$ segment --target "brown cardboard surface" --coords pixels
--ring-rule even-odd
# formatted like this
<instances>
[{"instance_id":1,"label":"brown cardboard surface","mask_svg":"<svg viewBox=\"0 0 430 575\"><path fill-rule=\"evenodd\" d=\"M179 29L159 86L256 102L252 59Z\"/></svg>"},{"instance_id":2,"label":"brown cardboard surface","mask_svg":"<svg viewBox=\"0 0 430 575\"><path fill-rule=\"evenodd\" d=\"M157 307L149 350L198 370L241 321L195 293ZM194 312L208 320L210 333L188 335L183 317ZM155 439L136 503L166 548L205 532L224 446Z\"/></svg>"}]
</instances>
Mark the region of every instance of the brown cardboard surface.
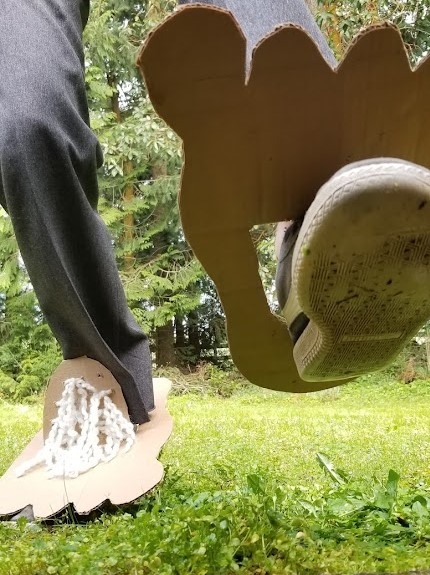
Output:
<instances>
[{"instance_id":1,"label":"brown cardboard surface","mask_svg":"<svg viewBox=\"0 0 430 575\"><path fill-rule=\"evenodd\" d=\"M399 32L389 25L376 26L362 33L355 41L336 70L330 68L309 36L300 28L289 26L281 27L265 38L255 49L249 77L245 73L246 40L230 12L213 7L193 5L183 7L152 32L139 56L139 64L156 111L183 138L185 157L180 199L181 216L185 234L194 251L215 283L226 314L229 343L233 359L240 370L251 382L261 386L284 391L306 392L337 385L341 382L304 382L299 377L292 357L292 344L284 322L270 312L258 272L258 263L249 232L253 225L297 218L306 211L321 185L339 168L355 160L383 156L403 158L430 168L430 58L412 72Z\"/></svg>"},{"instance_id":2,"label":"brown cardboard surface","mask_svg":"<svg viewBox=\"0 0 430 575\"><path fill-rule=\"evenodd\" d=\"M139 427L133 447L126 453L120 452L112 461L100 464L75 479L48 479L42 466L36 468L20 478L16 477L16 468L24 461L31 459L43 445L43 430L37 434L0 480L0 515L11 515L28 505L32 504L35 517L43 518L50 517L72 503L77 513L86 514L107 500L117 505L133 501L151 489L161 481L164 473L162 464L157 460L160 450L171 434L172 428L172 419L167 410L166 401L171 384L166 378L154 379L155 410L150 413L151 420ZM61 397L64 380L71 377L82 377L97 389L113 389L114 393L111 397L115 404L127 415L127 408L119 385L108 370L96 361L85 358L63 361L52 377L46 394L44 414L44 428L45 434L49 433L51 420L56 416L55 402Z\"/></svg>"}]
</instances>

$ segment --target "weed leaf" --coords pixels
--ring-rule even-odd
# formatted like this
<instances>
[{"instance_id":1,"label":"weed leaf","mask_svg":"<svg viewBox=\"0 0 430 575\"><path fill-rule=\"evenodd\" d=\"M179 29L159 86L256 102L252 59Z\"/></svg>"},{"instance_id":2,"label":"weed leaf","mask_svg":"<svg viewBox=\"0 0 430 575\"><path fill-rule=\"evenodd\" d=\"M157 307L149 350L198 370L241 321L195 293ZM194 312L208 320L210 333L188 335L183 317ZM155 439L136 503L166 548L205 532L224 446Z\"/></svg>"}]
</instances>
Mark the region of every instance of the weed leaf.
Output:
<instances>
[{"instance_id":1,"label":"weed leaf","mask_svg":"<svg viewBox=\"0 0 430 575\"><path fill-rule=\"evenodd\" d=\"M321 453L317 453L316 456L318 462L325 472L327 472L334 481L340 485L345 485L347 479L345 473L340 470L336 469L334 465L328 458L325 454Z\"/></svg>"},{"instance_id":2,"label":"weed leaf","mask_svg":"<svg viewBox=\"0 0 430 575\"><path fill-rule=\"evenodd\" d=\"M264 479L260 476L256 474L249 474L247 477L247 483L250 490L255 494L264 494L266 490L265 488L266 488Z\"/></svg>"},{"instance_id":3,"label":"weed leaf","mask_svg":"<svg viewBox=\"0 0 430 575\"><path fill-rule=\"evenodd\" d=\"M398 473L391 469L390 468L386 485L386 489L387 493L391 498L393 502L393 504L397 497L398 484L400 477Z\"/></svg>"}]
</instances>

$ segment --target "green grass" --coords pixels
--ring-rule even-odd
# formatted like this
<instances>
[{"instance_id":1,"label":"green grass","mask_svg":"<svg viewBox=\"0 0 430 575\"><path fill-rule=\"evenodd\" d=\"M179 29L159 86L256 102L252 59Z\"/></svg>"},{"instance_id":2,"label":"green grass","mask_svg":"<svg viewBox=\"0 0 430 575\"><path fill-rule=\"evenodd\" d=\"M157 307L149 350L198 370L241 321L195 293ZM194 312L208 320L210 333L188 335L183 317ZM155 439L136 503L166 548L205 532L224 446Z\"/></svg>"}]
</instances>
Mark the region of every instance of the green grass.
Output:
<instances>
[{"instance_id":1,"label":"green grass","mask_svg":"<svg viewBox=\"0 0 430 575\"><path fill-rule=\"evenodd\" d=\"M229 399L200 395L173 396L168 403L175 420L174 433L161 455L167 470L165 480L156 490L135 504L105 515L84 525L58 523L53 526L0 524L0 574L54 573L63 574L231 574L297 574L397 572L430 568L430 381L404 385L373 376L343 388L306 396L292 396L245 388ZM16 406L0 403L0 464L3 471L39 426L41 406Z\"/></svg>"}]
</instances>

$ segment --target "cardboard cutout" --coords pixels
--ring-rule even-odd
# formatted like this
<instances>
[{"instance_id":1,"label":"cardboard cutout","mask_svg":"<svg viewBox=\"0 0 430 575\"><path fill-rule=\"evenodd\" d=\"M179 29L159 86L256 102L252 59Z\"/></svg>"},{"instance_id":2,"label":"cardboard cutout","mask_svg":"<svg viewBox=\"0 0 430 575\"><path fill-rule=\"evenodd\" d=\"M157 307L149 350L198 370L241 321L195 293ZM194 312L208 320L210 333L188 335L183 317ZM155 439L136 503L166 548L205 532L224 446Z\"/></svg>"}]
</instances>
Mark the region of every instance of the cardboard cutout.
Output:
<instances>
[{"instance_id":1,"label":"cardboard cutout","mask_svg":"<svg viewBox=\"0 0 430 575\"><path fill-rule=\"evenodd\" d=\"M45 400L43 430L37 434L0 480L0 515L7 516L12 515L31 504L36 518L46 518L56 514L71 503L78 514L86 514L107 500L116 505L127 503L133 501L154 487L163 477L163 467L157 458L162 447L172 432L172 420L166 408L166 399L171 386L169 380L163 378L154 380L155 410L150 413L151 421L141 425L137 431L135 443L127 453L121 452L111 461L99 464L92 469L74 479L55 478L49 479L43 466L39 466L20 478L16 474L17 468L24 462L30 460L42 447L51 427L51 422L57 412L56 403L61 396L64 381L72 377L80 377L91 383L97 390L106 389L113 390L112 400L128 419L128 410L120 387L109 371L96 361L86 358L81 358L62 362L51 378L47 391Z\"/></svg>"},{"instance_id":2,"label":"cardboard cutout","mask_svg":"<svg viewBox=\"0 0 430 575\"><path fill-rule=\"evenodd\" d=\"M246 46L243 34L230 12L213 7L192 5L183 7L151 33L139 56L139 63L155 110L183 139L185 156L180 198L180 210L185 234L195 253L215 283L226 315L229 344L234 362L245 377L257 385L283 391L305 392L333 386L341 382L306 382L300 379L293 359L292 344L285 323L270 312L259 275L257 258L249 232L252 225L294 219L304 214L321 185L341 167L355 160L384 156L398 157L430 168L430 59L425 60L415 71L411 70L399 31L389 25L375 26L358 36L337 68L330 67L311 38L301 29L291 26L281 27L263 39L254 51L249 74L246 70Z\"/></svg>"}]
</instances>

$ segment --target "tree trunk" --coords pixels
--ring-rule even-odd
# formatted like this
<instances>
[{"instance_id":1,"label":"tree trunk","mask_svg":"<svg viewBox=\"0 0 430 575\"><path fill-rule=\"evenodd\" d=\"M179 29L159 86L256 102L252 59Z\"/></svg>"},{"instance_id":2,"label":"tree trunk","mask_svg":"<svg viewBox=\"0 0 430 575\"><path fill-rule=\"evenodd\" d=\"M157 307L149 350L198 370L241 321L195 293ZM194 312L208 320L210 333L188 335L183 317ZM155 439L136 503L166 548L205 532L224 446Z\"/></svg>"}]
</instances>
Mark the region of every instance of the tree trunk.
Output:
<instances>
[{"instance_id":1,"label":"tree trunk","mask_svg":"<svg viewBox=\"0 0 430 575\"><path fill-rule=\"evenodd\" d=\"M127 210L127 206L134 198L135 192L133 182L129 180L134 169L133 162L127 159L123 159L123 172L126 183L123 192L123 198L125 210ZM114 91L111 98L111 106L112 110L115 114L117 123L121 124L123 119L120 107L118 90L117 89L117 79L113 76L108 76L108 84ZM124 227L123 240L125 245L130 244L134 236L135 219L133 213L127 213L124 217ZM124 256L124 271L130 271L133 267L135 260L131 248Z\"/></svg>"},{"instance_id":2,"label":"tree trunk","mask_svg":"<svg viewBox=\"0 0 430 575\"><path fill-rule=\"evenodd\" d=\"M174 324L171 318L164 326L156 327L155 332L156 352L156 362L157 366L176 366L175 339ZM155 254L160 253L165 250L168 243L166 237L167 231L163 230L153 236L153 245ZM166 175L167 171L167 167L165 162L161 160L155 160L151 168L152 179L155 180ZM163 217L164 206L160 203L155 209L153 214L155 222ZM162 277L166 274L160 268L156 273Z\"/></svg>"},{"instance_id":3,"label":"tree trunk","mask_svg":"<svg viewBox=\"0 0 430 575\"><path fill-rule=\"evenodd\" d=\"M191 349L191 354L193 357L193 363L197 364L200 359L201 351L201 346L198 328L199 322L198 313L195 311L191 311L188 315L187 321L188 335L188 343Z\"/></svg>"},{"instance_id":4,"label":"tree trunk","mask_svg":"<svg viewBox=\"0 0 430 575\"><path fill-rule=\"evenodd\" d=\"M124 217L124 234L123 238L126 245L131 243L134 237L135 219L133 213L126 213ZM123 197L125 210L127 210L128 205L134 198L135 193L134 190L134 186L132 182L128 182L125 187ZM124 271L129 271L134 267L135 259L131 245L129 249L124 255ZM129 177L132 173L134 168L132 162L126 159L123 163L124 176Z\"/></svg>"},{"instance_id":5,"label":"tree trunk","mask_svg":"<svg viewBox=\"0 0 430 575\"><path fill-rule=\"evenodd\" d=\"M174 343L174 331L173 322L171 320L163 326L156 327L156 363L158 367L165 366L174 366L176 362Z\"/></svg>"},{"instance_id":6,"label":"tree trunk","mask_svg":"<svg viewBox=\"0 0 430 575\"><path fill-rule=\"evenodd\" d=\"M326 28L326 32L332 42L333 50L335 55L338 59L342 56L343 50L342 39L339 28L339 19L337 15L336 10L337 5L336 2L331 2L325 9L327 13L331 15L332 19L327 22Z\"/></svg>"}]
</instances>

